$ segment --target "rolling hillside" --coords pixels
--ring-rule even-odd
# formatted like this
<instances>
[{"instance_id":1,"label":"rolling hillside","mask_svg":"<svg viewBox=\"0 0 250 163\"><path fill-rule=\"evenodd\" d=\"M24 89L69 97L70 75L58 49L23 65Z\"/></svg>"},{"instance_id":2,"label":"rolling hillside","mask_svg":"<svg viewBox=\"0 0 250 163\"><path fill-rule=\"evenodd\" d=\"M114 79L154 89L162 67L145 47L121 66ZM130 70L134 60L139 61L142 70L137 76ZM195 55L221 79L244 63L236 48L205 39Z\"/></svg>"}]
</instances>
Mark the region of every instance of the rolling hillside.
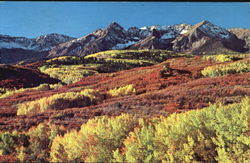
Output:
<instances>
[{"instance_id":1,"label":"rolling hillside","mask_svg":"<svg viewBox=\"0 0 250 163\"><path fill-rule=\"evenodd\" d=\"M3 153L0 158L1 161L19 160L62 161L68 160L101 161L108 160L125 161L148 160L155 161L159 156L163 160L188 161L188 158L178 156L178 152L185 152L186 148L176 142L181 141L190 148L189 159L199 161L217 161L224 157L215 153L219 151L219 143L214 140L220 139L229 145L231 140L219 137L216 133L230 132L221 126L215 131L205 125L197 126L204 140L211 144L207 147L205 142L197 143L197 138L190 133L193 129L183 131L183 138L179 135L174 144L166 141L167 145L178 145L180 149L167 156L161 154L169 150L159 148L163 145L158 143L161 139L165 139L160 130L160 126L169 125L165 121L176 121L174 127L191 122L189 127L197 125L191 123L192 116L199 115L205 118L197 118L197 123L217 124L221 119L228 127L240 118L243 122L236 127L245 129L235 131L239 138L249 141L249 136L245 136L249 129L249 121L246 117L250 110L249 105L250 87L250 54L222 54L202 56L197 56L165 50L115 50L96 53L83 57L65 56L17 66L11 66L3 65L0 77L5 79L0 81L1 87L0 98L0 137L1 141L0 148ZM239 140L237 150L245 149L244 152L225 156L229 159L234 161L247 160L247 152L249 152L249 145ZM64 141L69 139L70 134L78 139L69 140L75 143L83 142L83 146L71 146ZM88 127L96 124L105 125L102 121L108 121L106 126L89 130ZM68 148L76 150L82 147L90 151L71 153ZM140 147L144 149L144 156L135 151L133 156L130 152ZM214 114L226 115L213 120L205 119ZM173 140L175 132L184 130L178 127L169 133ZM114 137L102 137L102 133L108 133L109 128ZM234 147L228 146L220 148L231 152ZM187 117L187 122L173 120L177 118ZM142 142L154 144L151 150ZM206 135L210 133L215 135L213 141ZM151 134L150 139L144 139L145 134ZM134 141L138 144L134 148L130 145ZM82 134L86 134L87 138L92 140L86 141ZM13 76L19 84L12 83ZM209 148L212 152L207 154L205 148ZM225 108L231 108L232 112L226 112ZM238 106L242 106L246 111L239 110ZM101 143L102 141L109 142L107 146ZM27 83L35 83L36 85L24 85ZM94 150L88 143L95 145ZM158 154L151 154L159 149ZM100 153L104 149L105 156ZM35 74L43 78L38 79ZM41 82L32 81L33 78ZM230 119L233 115L237 119ZM8 71L15 74L5 73ZM33 77L29 78L26 73ZM67 153L58 152L62 150ZM121 128L124 124L128 125Z\"/></svg>"}]
</instances>

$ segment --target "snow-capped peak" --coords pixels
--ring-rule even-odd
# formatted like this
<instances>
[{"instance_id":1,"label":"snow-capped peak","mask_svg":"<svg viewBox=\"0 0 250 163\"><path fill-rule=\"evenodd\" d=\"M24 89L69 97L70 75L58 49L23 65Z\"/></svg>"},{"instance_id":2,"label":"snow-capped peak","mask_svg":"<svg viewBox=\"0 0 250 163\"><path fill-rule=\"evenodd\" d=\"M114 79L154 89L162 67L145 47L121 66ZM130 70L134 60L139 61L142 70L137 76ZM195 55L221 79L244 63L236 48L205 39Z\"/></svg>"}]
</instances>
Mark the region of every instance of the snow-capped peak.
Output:
<instances>
[{"instance_id":1,"label":"snow-capped peak","mask_svg":"<svg viewBox=\"0 0 250 163\"><path fill-rule=\"evenodd\" d=\"M66 42L73 39L73 38L68 36L54 33L51 34L43 35L36 38L31 39L23 37L14 37L6 35L0 35L0 48L12 49L13 48L18 48L26 50L32 50L41 52L42 51L46 51L52 49L52 47L61 43Z\"/></svg>"},{"instance_id":2,"label":"snow-capped peak","mask_svg":"<svg viewBox=\"0 0 250 163\"><path fill-rule=\"evenodd\" d=\"M168 25L163 26L157 25L150 26L146 26L139 28L142 32L140 33L146 33L147 35L147 36L151 34L153 30L154 29L158 31L161 31L162 34L161 39L169 39L174 38L178 35L183 34L189 31L192 27L191 25L183 24L178 24L176 25L170 25L166 26Z\"/></svg>"},{"instance_id":3,"label":"snow-capped peak","mask_svg":"<svg viewBox=\"0 0 250 163\"><path fill-rule=\"evenodd\" d=\"M223 39L227 39L231 37L232 34L230 32L223 28L213 24L211 22L207 21L203 21L197 25L199 25L199 27L198 28L203 32L215 38Z\"/></svg>"},{"instance_id":4,"label":"snow-capped peak","mask_svg":"<svg viewBox=\"0 0 250 163\"><path fill-rule=\"evenodd\" d=\"M154 25L150 26L144 26L138 29L144 30L148 30L152 31L153 29L160 30L167 30L169 26L163 26L157 25Z\"/></svg>"},{"instance_id":5,"label":"snow-capped peak","mask_svg":"<svg viewBox=\"0 0 250 163\"><path fill-rule=\"evenodd\" d=\"M43 35L36 38L35 39L37 42L41 40L48 39L46 40L53 39L55 41L60 42L58 43L63 42L65 42L71 39L72 39L74 38L65 35L54 33L50 33L52 34Z\"/></svg>"},{"instance_id":6,"label":"snow-capped peak","mask_svg":"<svg viewBox=\"0 0 250 163\"><path fill-rule=\"evenodd\" d=\"M182 24L179 24L175 25L170 25L166 26L168 25L162 26L158 25L148 26L144 26L138 29L144 30L148 30L153 31L151 30L155 29L159 31L166 31L170 29L174 29L178 31L179 31L186 28L190 28L191 26L192 25Z\"/></svg>"}]
</instances>

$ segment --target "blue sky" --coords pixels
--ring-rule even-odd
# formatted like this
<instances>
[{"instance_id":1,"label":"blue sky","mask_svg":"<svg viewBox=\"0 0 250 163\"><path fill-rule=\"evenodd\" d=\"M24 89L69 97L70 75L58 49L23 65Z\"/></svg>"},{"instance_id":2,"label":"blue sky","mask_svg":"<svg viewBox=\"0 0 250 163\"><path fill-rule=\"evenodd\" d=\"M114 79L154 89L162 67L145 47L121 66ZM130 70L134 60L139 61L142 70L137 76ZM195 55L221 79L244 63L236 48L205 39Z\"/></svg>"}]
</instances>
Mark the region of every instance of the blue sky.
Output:
<instances>
[{"instance_id":1,"label":"blue sky","mask_svg":"<svg viewBox=\"0 0 250 163\"><path fill-rule=\"evenodd\" d=\"M222 27L229 28L233 27L250 28L250 3L242 2L204 2L201 3L197 2L0 2L0 34L6 34L14 36L22 36L32 38L45 34L52 33L57 33L64 34L75 37L80 37L94 31L99 28L104 28L114 21L118 22L122 26L127 29L132 26L140 27L148 25L169 25L185 23L190 24L195 24L203 20L208 20L213 23Z\"/></svg>"}]
</instances>

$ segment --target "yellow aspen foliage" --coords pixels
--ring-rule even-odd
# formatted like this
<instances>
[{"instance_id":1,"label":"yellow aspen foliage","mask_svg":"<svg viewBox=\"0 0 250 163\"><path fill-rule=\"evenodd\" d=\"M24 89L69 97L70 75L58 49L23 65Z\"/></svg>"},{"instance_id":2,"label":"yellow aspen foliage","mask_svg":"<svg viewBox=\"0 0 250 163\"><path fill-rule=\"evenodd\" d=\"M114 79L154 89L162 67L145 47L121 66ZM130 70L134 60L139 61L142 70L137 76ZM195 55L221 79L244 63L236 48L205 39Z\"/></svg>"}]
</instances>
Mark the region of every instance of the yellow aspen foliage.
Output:
<instances>
[{"instance_id":1,"label":"yellow aspen foliage","mask_svg":"<svg viewBox=\"0 0 250 163\"><path fill-rule=\"evenodd\" d=\"M205 76L213 77L226 75L231 74L247 72L250 72L250 62L248 61L237 61L239 62L234 62L229 64L225 64L219 65L209 66L205 68L201 71L202 75Z\"/></svg>"},{"instance_id":2,"label":"yellow aspen foliage","mask_svg":"<svg viewBox=\"0 0 250 163\"><path fill-rule=\"evenodd\" d=\"M77 107L81 107L90 105L97 96L98 93L95 90L91 89L86 89L80 92L69 92L57 94L51 95L53 96L46 97L33 101L21 104L18 105L17 115L21 115L44 112L49 109L53 109L58 110L66 108Z\"/></svg>"},{"instance_id":3,"label":"yellow aspen foliage","mask_svg":"<svg viewBox=\"0 0 250 163\"><path fill-rule=\"evenodd\" d=\"M241 102L227 105L217 104L213 104L208 107L198 110L187 111L186 113L173 114L167 117L151 118L148 119L144 118L137 119L134 115L124 114L114 117L103 116L90 119L87 123L82 125L79 131L75 130L69 131L63 135L58 131L58 127L51 125L40 125L28 132L30 144L27 149L20 151L18 156L20 160L27 157L31 160L59 162L79 161L88 162L184 162L250 162L250 138L248 134L249 126L250 98L244 98ZM2 139L1 148L5 147L8 142L15 143L9 139L7 134L0 137ZM9 147L8 151L13 151L13 147Z\"/></svg>"},{"instance_id":4,"label":"yellow aspen foliage","mask_svg":"<svg viewBox=\"0 0 250 163\"><path fill-rule=\"evenodd\" d=\"M108 95L109 94L112 96L123 96L132 94L136 93L136 89L134 88L133 84L129 84L129 85L117 88L112 89L108 91Z\"/></svg>"},{"instance_id":5,"label":"yellow aspen foliage","mask_svg":"<svg viewBox=\"0 0 250 163\"><path fill-rule=\"evenodd\" d=\"M51 150L50 154L53 161L74 161L79 160L87 162L99 162L111 160L113 159L112 154L117 148L121 147L122 143L129 131L133 128L134 120L132 116L123 114L117 117L111 117L109 118L105 116L89 120L87 123L82 125L80 131L74 131L67 133L62 137L59 136L54 139Z\"/></svg>"}]
</instances>

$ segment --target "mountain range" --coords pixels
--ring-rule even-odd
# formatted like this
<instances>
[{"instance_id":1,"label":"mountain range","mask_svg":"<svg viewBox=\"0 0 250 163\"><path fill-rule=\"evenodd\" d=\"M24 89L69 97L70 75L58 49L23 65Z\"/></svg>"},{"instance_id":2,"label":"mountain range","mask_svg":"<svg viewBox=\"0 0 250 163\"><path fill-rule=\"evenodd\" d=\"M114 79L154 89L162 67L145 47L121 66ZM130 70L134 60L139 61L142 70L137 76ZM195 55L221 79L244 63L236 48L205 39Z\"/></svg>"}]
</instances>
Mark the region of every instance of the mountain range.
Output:
<instances>
[{"instance_id":1,"label":"mountain range","mask_svg":"<svg viewBox=\"0 0 250 163\"><path fill-rule=\"evenodd\" d=\"M116 22L111 23L106 29L99 29L94 32L79 38L75 38L68 36L54 33L31 39L23 37L14 37L6 35L0 35L0 63L17 63L21 61L33 61L40 60L44 58L51 58L61 56L85 56L97 52L108 50L135 49L159 49L170 50L178 52L192 53L198 55L212 53L225 52L229 53L245 52L249 51L250 45L250 29L235 28L227 29L215 25L208 21L203 21L194 25L183 24L164 26L147 26L139 28L135 27L132 27L125 29Z\"/></svg>"}]
</instances>

